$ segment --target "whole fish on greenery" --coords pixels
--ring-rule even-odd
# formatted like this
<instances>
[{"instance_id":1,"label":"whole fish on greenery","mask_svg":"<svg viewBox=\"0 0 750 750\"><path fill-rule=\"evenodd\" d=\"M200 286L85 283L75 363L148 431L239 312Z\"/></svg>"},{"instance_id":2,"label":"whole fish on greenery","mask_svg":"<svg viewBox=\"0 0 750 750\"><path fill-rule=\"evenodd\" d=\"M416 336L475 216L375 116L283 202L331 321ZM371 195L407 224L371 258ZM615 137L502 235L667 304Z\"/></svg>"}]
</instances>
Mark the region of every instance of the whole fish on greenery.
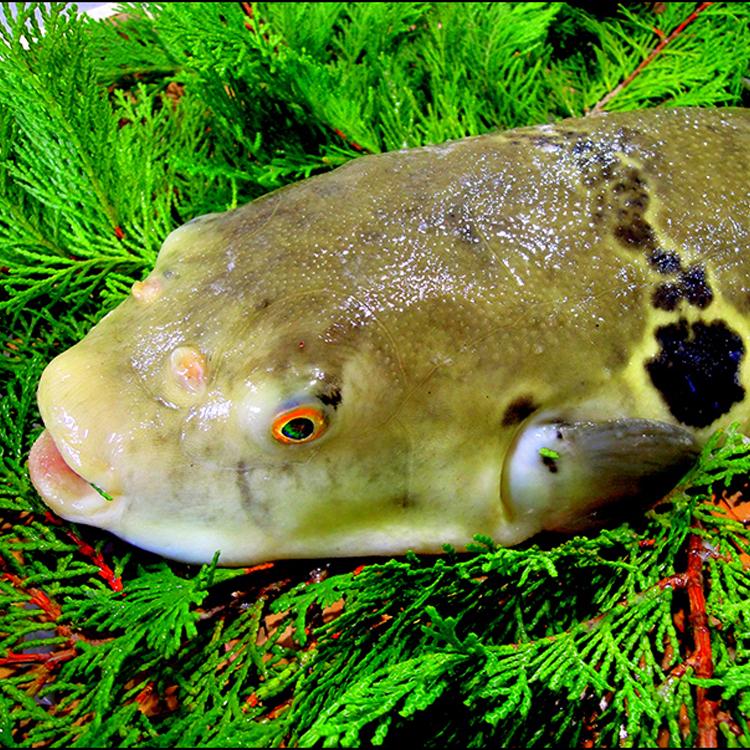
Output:
<instances>
[{"instance_id":1,"label":"whole fish on greenery","mask_svg":"<svg viewBox=\"0 0 750 750\"><path fill-rule=\"evenodd\" d=\"M101 526L141 546L180 559L241 564L276 558L439 551L445 543L463 545L479 532L509 546L540 531L577 529L597 516L603 505L659 498L678 480L718 421L746 418L748 275L750 117L742 110L675 109L600 116L363 158L229 212L199 217L170 234L151 274L81 342L49 364L39 386L39 405L47 428L30 454L31 477L46 502L64 518Z\"/></svg>"},{"instance_id":2,"label":"whole fish on greenery","mask_svg":"<svg viewBox=\"0 0 750 750\"><path fill-rule=\"evenodd\" d=\"M231 211L196 218L168 236L152 273L78 344L51 362L39 385L39 405L46 427L30 454L31 479L46 502L66 519L99 526L152 551L186 561L209 561L218 549L223 564L242 564L277 558L440 551L445 543L462 546L479 532L509 546L544 530L572 530L598 519L604 507L636 505L665 495L694 459L702 443L720 424L747 419L750 203L750 117L745 110L684 108L602 115L362 158Z\"/></svg>"},{"instance_id":3,"label":"whole fish on greenery","mask_svg":"<svg viewBox=\"0 0 750 750\"><path fill-rule=\"evenodd\" d=\"M0 314L4 316L0 411L0 745L32 747L289 747L398 745L563 747L744 746L750 735L750 588L747 486L750 450L741 402L706 427L690 426L665 406L644 366L665 349L655 331L685 321L684 351L698 357L719 322L743 341L737 385L747 389L741 270L722 273L748 246L720 247L719 238L741 237L746 188L718 213L717 203L747 171L747 158L706 127L684 149L675 130L647 117L649 107L748 107L749 8L747 3L417 3L125 3L115 21L92 22L67 3L13 5L0 26ZM647 168L645 220L670 258L608 240L596 255L644 281L625 307L608 290L628 298L626 276L595 283L592 301L605 309L610 353L619 335L645 390L615 417L591 400L606 377L596 348L585 344L573 299L557 295L558 273L525 289L529 303L499 321L486 346L451 327L454 349L485 356L516 328L514 346L495 354L511 391L493 392L486 408L547 491L580 461L557 441L553 422L572 446L571 426L645 420L685 432L686 454L712 433L694 466L664 500L640 512L678 473L680 442L675 439L663 481L652 475L634 509L632 475L620 493L633 514L594 533L535 537L509 548L481 535L462 553L334 560L335 542L319 561L281 561L243 567L193 566L154 556L99 530L55 519L30 485L28 451L42 432L35 392L45 365L79 341L117 304L167 323L182 320L190 339L169 345L197 347L206 360L178 351L174 383L169 349L160 352L164 378L146 386L100 387L111 378L124 378L147 323L116 324L99 341L88 384L80 386L93 459L98 436L133 436L160 409L176 423L202 402L176 402L203 367L207 389L226 388L233 370L215 367L229 358L190 333L190 314L220 332L243 302L227 298L201 313L201 295L176 294L163 257L150 280L160 246L172 230L196 216L238 208L267 192L357 159L367 166L369 155L588 115L602 112L643 110L619 153ZM325 432L306 444L280 443L273 436L274 410L259 437L284 457L335 450L343 409L368 409L382 421L357 426L375 451L393 431L386 418L393 406L375 380L349 392L342 382L338 408L326 414ZM544 383L572 387L574 371L593 385L562 417L519 358L545 314L572 346L549 340ZM175 427L164 423L161 444L123 443L133 458L146 457L139 480L148 499L177 486ZM480 415L470 441L476 454L501 441L480 408L481 384L460 357L439 363L426 391L451 372ZM246 258L266 284L294 283L317 305L321 288L335 298L347 277L332 273L307 282L288 257L281 271L255 261L250 247ZM420 451L455 439L430 431L446 403L416 389L401 396L431 405L430 423L402 420L402 431ZM711 392L703 420L738 395L731 373L706 384L681 374L686 391ZM86 474L85 492L102 507L130 502L106 476ZM394 340L409 373L425 372L403 349L425 333L408 327L411 306ZM329 226L357 206L366 220L364 190L329 204ZM523 235L519 221L506 227L501 256L520 264ZM519 178L534 171L517 146L495 168ZM177 546L180 504L153 508ZM215 493L196 487L194 516L209 519ZM263 372L255 341L235 339L248 349L247 378ZM311 423L280 421L277 433L302 440ZM729 139L736 111L706 115ZM543 202L531 193L516 217L541 215ZM263 315L283 315L270 297L265 312L248 309L246 331ZM609 228L616 219L612 195L602 191ZM602 507L576 512L566 528L585 521ZM231 479L238 465L211 471L217 482ZM471 429L444 416L442 433ZM117 466L138 472L124 449ZM548 221L550 243L566 229ZM356 454L337 473L351 479ZM59 389L72 417L85 416ZM340 539L355 525L341 513ZM287 457L289 487L298 463ZM57 477L79 482L58 463ZM700 235L714 216L717 233ZM378 335L363 325L361 343ZM530 505L531 518L553 520ZM592 272L579 263L574 278Z\"/></svg>"}]
</instances>

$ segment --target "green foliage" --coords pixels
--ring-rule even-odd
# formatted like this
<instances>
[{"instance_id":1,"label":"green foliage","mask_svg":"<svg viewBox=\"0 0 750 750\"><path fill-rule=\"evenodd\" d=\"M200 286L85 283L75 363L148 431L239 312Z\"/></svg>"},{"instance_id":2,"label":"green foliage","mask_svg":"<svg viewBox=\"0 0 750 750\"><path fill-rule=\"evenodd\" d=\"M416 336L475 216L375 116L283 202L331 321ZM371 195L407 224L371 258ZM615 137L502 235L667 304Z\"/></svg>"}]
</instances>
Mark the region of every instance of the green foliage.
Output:
<instances>
[{"instance_id":1,"label":"green foliage","mask_svg":"<svg viewBox=\"0 0 750 750\"><path fill-rule=\"evenodd\" d=\"M750 44L750 28L747 15L734 13L740 8L734 3L712 3L671 43L630 84L607 104L608 111L636 109L668 102L670 106L704 106L737 103L747 82L747 55ZM657 16L640 12L632 7L622 7L623 23L613 24L592 18L581 11L570 10L576 22L566 33L583 34L594 40L591 52L577 48L566 58L552 64L550 84L557 90L558 107L572 116L591 110L603 97L636 70L662 38L667 39L689 16L692 8L679 3L664 3L664 12ZM654 28L660 30L659 38L655 37Z\"/></svg>"},{"instance_id":2,"label":"green foliage","mask_svg":"<svg viewBox=\"0 0 750 750\"><path fill-rule=\"evenodd\" d=\"M597 15L564 3L274 3L242 4L128 3L117 21L94 22L59 4L21 5L0 36L0 368L0 743L9 746L253 746L417 743L421 745L694 745L704 739L697 709L703 690L722 705L718 730L727 745L750 745L750 581L746 533L731 504L720 510L710 499L750 470L750 446L734 429L716 435L679 491L643 519L595 534L508 550L479 537L469 553L368 563L334 561L311 573L304 562L248 571L190 567L158 560L102 533L48 520L25 470L27 453L40 428L34 391L45 362L76 341L147 272L169 230L197 214L222 210L360 155L587 113L609 94L607 109L690 104L748 104L749 11L744 3L713 3L677 32L695 7L678 3L632 5ZM704 634L689 617L701 576L713 664L709 671L695 644ZM662 38L671 42L633 77Z\"/></svg>"}]
</instances>

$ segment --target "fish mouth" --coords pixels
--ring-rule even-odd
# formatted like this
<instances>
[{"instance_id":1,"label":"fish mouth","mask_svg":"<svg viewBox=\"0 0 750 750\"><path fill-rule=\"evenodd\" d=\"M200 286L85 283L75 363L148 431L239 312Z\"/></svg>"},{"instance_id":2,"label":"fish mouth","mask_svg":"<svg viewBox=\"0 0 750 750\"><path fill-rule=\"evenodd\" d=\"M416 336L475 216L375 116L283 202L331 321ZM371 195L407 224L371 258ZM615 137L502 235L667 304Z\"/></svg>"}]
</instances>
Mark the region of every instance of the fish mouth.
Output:
<instances>
[{"instance_id":1,"label":"fish mouth","mask_svg":"<svg viewBox=\"0 0 750 750\"><path fill-rule=\"evenodd\" d=\"M45 429L37 439L30 450L28 461L29 472L32 483L39 494L48 506L60 516L70 521L101 525L103 520L120 513L119 501L104 493L70 466L63 456L49 430Z\"/></svg>"}]
</instances>

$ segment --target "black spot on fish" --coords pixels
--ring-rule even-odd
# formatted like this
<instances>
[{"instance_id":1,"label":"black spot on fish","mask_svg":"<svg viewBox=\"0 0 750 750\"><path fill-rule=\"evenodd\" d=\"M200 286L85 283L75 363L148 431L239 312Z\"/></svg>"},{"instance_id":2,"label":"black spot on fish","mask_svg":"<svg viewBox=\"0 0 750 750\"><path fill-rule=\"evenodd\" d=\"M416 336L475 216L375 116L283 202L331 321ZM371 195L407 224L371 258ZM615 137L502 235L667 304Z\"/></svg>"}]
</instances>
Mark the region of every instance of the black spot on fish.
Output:
<instances>
[{"instance_id":1,"label":"black spot on fish","mask_svg":"<svg viewBox=\"0 0 750 750\"><path fill-rule=\"evenodd\" d=\"M618 202L623 210L629 210L634 213L642 213L646 208L649 202L649 198L644 177L643 179L635 168L629 168L621 179L617 180L611 187L613 193L617 198Z\"/></svg>"},{"instance_id":2,"label":"black spot on fish","mask_svg":"<svg viewBox=\"0 0 750 750\"><path fill-rule=\"evenodd\" d=\"M652 301L654 307L660 309L668 311L672 311L676 309L682 297L682 290L678 284L670 283L666 283L658 285L654 292Z\"/></svg>"},{"instance_id":3,"label":"black spot on fish","mask_svg":"<svg viewBox=\"0 0 750 750\"><path fill-rule=\"evenodd\" d=\"M702 266L696 265L682 273L677 281L660 284L655 290L652 301L655 308L671 311L676 309L681 299L685 299L690 304L703 310L713 301L713 293L707 281L705 270Z\"/></svg>"},{"instance_id":4,"label":"black spot on fish","mask_svg":"<svg viewBox=\"0 0 750 750\"><path fill-rule=\"evenodd\" d=\"M406 493L404 494L395 496L392 500L393 505L397 507L402 509L409 508L417 504L416 503L410 494Z\"/></svg>"},{"instance_id":5,"label":"black spot on fish","mask_svg":"<svg viewBox=\"0 0 750 750\"><path fill-rule=\"evenodd\" d=\"M739 366L745 351L742 339L721 320L710 323L697 322L689 325L686 320L682 319L677 322L657 329L656 338L660 346L660 353L646 364L646 368L654 385L659 391L674 417L684 424L696 427L705 427L730 410L733 405L744 399L744 389L739 382Z\"/></svg>"},{"instance_id":6,"label":"black spot on fish","mask_svg":"<svg viewBox=\"0 0 750 750\"><path fill-rule=\"evenodd\" d=\"M549 455L540 456L542 462L547 469L551 473L557 473L558 471L557 460Z\"/></svg>"},{"instance_id":7,"label":"black spot on fish","mask_svg":"<svg viewBox=\"0 0 750 750\"><path fill-rule=\"evenodd\" d=\"M656 242L654 233L651 227L641 216L636 216L621 222L614 227L614 235L621 243L630 248L649 251L656 247Z\"/></svg>"},{"instance_id":8,"label":"black spot on fish","mask_svg":"<svg viewBox=\"0 0 750 750\"><path fill-rule=\"evenodd\" d=\"M512 401L507 407L504 413L502 421L502 426L510 426L518 424L522 422L538 408L531 396L520 396Z\"/></svg>"},{"instance_id":9,"label":"black spot on fish","mask_svg":"<svg viewBox=\"0 0 750 750\"><path fill-rule=\"evenodd\" d=\"M684 296L690 304L704 310L713 301L713 294L711 289L707 282L705 270L702 266L697 265L692 267L683 273L680 280Z\"/></svg>"},{"instance_id":10,"label":"black spot on fish","mask_svg":"<svg viewBox=\"0 0 750 750\"><path fill-rule=\"evenodd\" d=\"M318 397L322 403L335 409L338 407L342 400L341 391L338 386L331 385L327 390L319 394Z\"/></svg>"},{"instance_id":11,"label":"black spot on fish","mask_svg":"<svg viewBox=\"0 0 750 750\"><path fill-rule=\"evenodd\" d=\"M677 254L658 249L651 251L648 257L648 262L658 273L666 275L679 273L682 270L680 258Z\"/></svg>"},{"instance_id":12,"label":"black spot on fish","mask_svg":"<svg viewBox=\"0 0 750 750\"><path fill-rule=\"evenodd\" d=\"M653 229L643 216L649 204L649 196L646 181L635 167L624 168L621 164L616 178L607 188L609 207L614 216L614 234L620 243L631 249L642 250L648 253L647 257L656 256L657 244Z\"/></svg>"}]
</instances>

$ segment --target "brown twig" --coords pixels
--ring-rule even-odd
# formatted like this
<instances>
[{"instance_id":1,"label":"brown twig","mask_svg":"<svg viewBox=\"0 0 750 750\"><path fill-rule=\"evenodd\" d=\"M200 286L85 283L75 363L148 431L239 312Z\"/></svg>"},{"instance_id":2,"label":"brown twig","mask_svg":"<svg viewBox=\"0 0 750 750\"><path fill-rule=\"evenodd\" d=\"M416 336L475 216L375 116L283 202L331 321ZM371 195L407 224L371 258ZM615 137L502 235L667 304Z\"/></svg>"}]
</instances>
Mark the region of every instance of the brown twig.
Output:
<instances>
[{"instance_id":1,"label":"brown twig","mask_svg":"<svg viewBox=\"0 0 750 750\"><path fill-rule=\"evenodd\" d=\"M61 609L59 605L53 601L40 589L32 587L26 587L24 581L18 575L7 572L2 574L2 578L10 582L16 590L25 593L28 597L28 602L43 612L48 622L55 623L61 614Z\"/></svg>"},{"instance_id":2,"label":"brown twig","mask_svg":"<svg viewBox=\"0 0 750 750\"><path fill-rule=\"evenodd\" d=\"M702 538L695 534L691 534L689 542L686 575L687 581L686 585L689 607L688 620L692 633L694 649L691 660L694 665L694 676L703 679L710 679L713 675L712 653L702 570L703 562L707 553ZM696 714L698 730L696 747L717 748L717 702L709 699L706 687L696 687Z\"/></svg>"},{"instance_id":3,"label":"brown twig","mask_svg":"<svg viewBox=\"0 0 750 750\"><path fill-rule=\"evenodd\" d=\"M77 546L81 554L89 558L99 569L98 575L105 580L111 589L116 592L121 592L123 588L121 577L115 575L114 571L107 563L102 553L98 552L90 545L84 541L76 534L70 530L66 530L65 533Z\"/></svg>"},{"instance_id":4,"label":"brown twig","mask_svg":"<svg viewBox=\"0 0 750 750\"><path fill-rule=\"evenodd\" d=\"M245 22L245 29L252 31L253 27L251 21L253 20L254 16L252 5L252 3L248 2L240 2L240 6L242 10L245 15L250 20Z\"/></svg>"},{"instance_id":5,"label":"brown twig","mask_svg":"<svg viewBox=\"0 0 750 750\"><path fill-rule=\"evenodd\" d=\"M635 596L617 603L613 608L630 607L637 601L650 595L656 589L680 589L685 591L688 602L687 621L694 646L686 659L671 670L668 680L681 679L690 669L697 679L711 679L714 672L708 615L706 609L705 586L703 575L703 562L711 553L706 547L701 536L694 532L689 537L685 572L673 574L660 580ZM697 730L696 747L707 748L718 747L719 703L709 697L707 687L696 687L696 712ZM588 630L597 629L610 610L579 624ZM548 636L552 640L558 636Z\"/></svg>"},{"instance_id":6,"label":"brown twig","mask_svg":"<svg viewBox=\"0 0 750 750\"><path fill-rule=\"evenodd\" d=\"M634 80L664 49L668 44L681 34L684 29L697 18L699 14L706 10L714 2L703 2L680 24L666 37L656 29L654 30L657 35L662 37L660 41L649 54L637 67L632 73L607 94L598 102L593 107L588 114L597 114L603 111L605 106Z\"/></svg>"},{"instance_id":7,"label":"brown twig","mask_svg":"<svg viewBox=\"0 0 750 750\"><path fill-rule=\"evenodd\" d=\"M349 146L355 150L359 152L370 154L373 152L361 145L346 135L344 132L337 128L333 128L334 134L345 142Z\"/></svg>"}]
</instances>

